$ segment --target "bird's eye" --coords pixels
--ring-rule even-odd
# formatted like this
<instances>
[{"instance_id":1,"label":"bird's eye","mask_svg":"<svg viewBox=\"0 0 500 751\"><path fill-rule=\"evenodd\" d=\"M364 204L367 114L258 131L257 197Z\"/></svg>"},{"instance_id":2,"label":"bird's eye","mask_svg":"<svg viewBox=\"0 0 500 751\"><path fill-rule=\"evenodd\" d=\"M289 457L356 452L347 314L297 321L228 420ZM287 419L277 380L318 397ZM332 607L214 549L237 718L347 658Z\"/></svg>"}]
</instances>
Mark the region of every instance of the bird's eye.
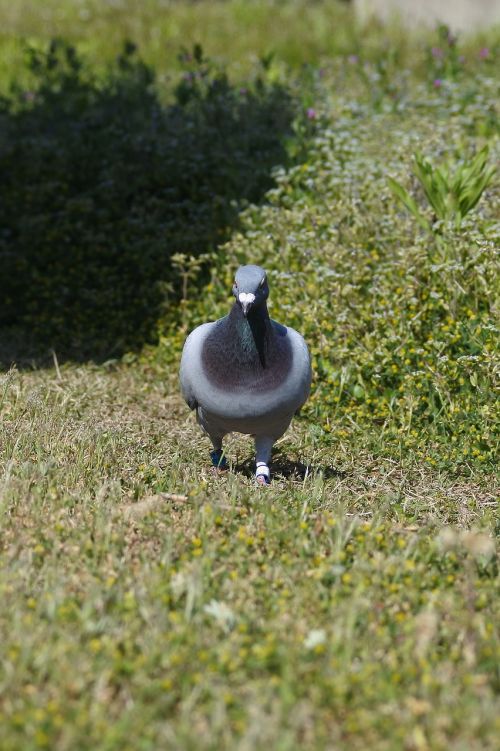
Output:
<instances>
[{"instance_id":1,"label":"bird's eye","mask_svg":"<svg viewBox=\"0 0 500 751\"><path fill-rule=\"evenodd\" d=\"M265 283L265 276L261 281L259 287L263 287Z\"/></svg>"}]
</instances>

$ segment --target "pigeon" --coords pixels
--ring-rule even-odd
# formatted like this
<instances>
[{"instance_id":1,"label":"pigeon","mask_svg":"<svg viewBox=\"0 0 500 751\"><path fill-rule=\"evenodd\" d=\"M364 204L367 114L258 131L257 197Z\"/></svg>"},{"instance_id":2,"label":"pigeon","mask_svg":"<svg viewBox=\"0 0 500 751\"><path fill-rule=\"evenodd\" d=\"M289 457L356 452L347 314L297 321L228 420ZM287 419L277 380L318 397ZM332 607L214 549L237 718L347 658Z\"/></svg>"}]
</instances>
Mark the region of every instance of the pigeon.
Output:
<instances>
[{"instance_id":1,"label":"pigeon","mask_svg":"<svg viewBox=\"0 0 500 751\"><path fill-rule=\"evenodd\" d=\"M187 337L183 350L180 368L181 392L190 409L195 410L198 423L208 435L212 443L211 460L214 467L224 471L228 466L223 451L223 439L228 433L237 432L254 436L256 463L256 481L264 486L270 483L269 466L273 444L284 434L294 416L308 399L311 381L311 366L308 348L302 336L292 328L281 325L270 318L267 307L269 289L266 271L257 265L244 265L237 270L232 291L236 299L228 315L216 321L201 324Z\"/></svg>"}]
</instances>

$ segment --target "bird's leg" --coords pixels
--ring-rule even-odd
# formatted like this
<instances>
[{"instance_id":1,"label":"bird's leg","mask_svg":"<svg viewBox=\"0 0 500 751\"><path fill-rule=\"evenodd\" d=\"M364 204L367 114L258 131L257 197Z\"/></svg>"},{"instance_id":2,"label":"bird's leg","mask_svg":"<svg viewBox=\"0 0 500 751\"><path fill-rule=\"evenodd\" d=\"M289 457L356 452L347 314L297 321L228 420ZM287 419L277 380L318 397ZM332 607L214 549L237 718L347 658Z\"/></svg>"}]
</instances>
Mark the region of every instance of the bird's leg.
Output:
<instances>
[{"instance_id":1,"label":"bird's leg","mask_svg":"<svg viewBox=\"0 0 500 751\"><path fill-rule=\"evenodd\" d=\"M261 436L256 436L255 439L256 461L256 479L259 484L266 485L270 483L270 474L269 463L271 456L272 447L275 439Z\"/></svg>"},{"instance_id":2,"label":"bird's leg","mask_svg":"<svg viewBox=\"0 0 500 751\"><path fill-rule=\"evenodd\" d=\"M228 469L228 465L225 455L224 457L223 449L215 449L210 452L211 459L213 467L217 470L223 471Z\"/></svg>"},{"instance_id":3,"label":"bird's leg","mask_svg":"<svg viewBox=\"0 0 500 751\"><path fill-rule=\"evenodd\" d=\"M213 449L210 453L211 460L213 466L216 470L223 471L228 469L228 464L222 448L222 437L210 436L213 445Z\"/></svg>"}]
</instances>

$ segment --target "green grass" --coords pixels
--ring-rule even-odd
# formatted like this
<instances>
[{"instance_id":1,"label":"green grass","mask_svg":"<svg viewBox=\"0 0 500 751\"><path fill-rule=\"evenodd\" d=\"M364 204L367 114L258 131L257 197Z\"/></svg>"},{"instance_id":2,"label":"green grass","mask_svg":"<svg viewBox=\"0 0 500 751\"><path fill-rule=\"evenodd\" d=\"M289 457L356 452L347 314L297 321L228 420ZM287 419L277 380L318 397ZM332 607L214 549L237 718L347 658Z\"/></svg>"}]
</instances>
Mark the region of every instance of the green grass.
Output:
<instances>
[{"instance_id":1,"label":"green grass","mask_svg":"<svg viewBox=\"0 0 500 751\"><path fill-rule=\"evenodd\" d=\"M121 50L124 38L132 39L138 45L147 62L159 70L162 81L167 81L173 69L178 67L177 58L180 47L188 48L201 41L208 55L229 64L233 73L246 72L253 66L255 59L274 53L278 62L294 65L306 63L318 64L321 60L336 55L356 54L361 51L370 59L376 59L389 38L391 46L397 50L402 64L414 57L426 40L422 32L410 37L402 28L392 27L389 33L375 22L362 25L358 22L349 4L340 0L309 2L304 0L217 0L211 2L193 3L180 0L144 0L140 3L129 0L50 0L19 0L13 3L8 0L0 0L0 42L4 53L0 58L0 92L7 88L14 75L23 76L23 51L27 43L45 46L53 37L61 37L77 44L99 67L113 59ZM498 44L498 32L494 28L462 41L464 50L474 56L481 47Z\"/></svg>"},{"instance_id":2,"label":"green grass","mask_svg":"<svg viewBox=\"0 0 500 751\"><path fill-rule=\"evenodd\" d=\"M232 439L228 455L244 469L217 479L209 473L207 445L177 394L175 379L150 368L99 369L66 367L59 372L12 373L3 407L2 552L0 573L2 678L0 744L3 749L261 748L265 743L274 748L433 748L494 749L498 735L499 645L498 571L492 535L498 516L495 496L488 477L458 480L420 466L405 469L395 461L377 459L360 444L353 450L316 441L307 422L299 421L280 444L273 487L262 491L252 483L249 441ZM289 473L292 462L308 463L306 478Z\"/></svg>"},{"instance_id":3,"label":"green grass","mask_svg":"<svg viewBox=\"0 0 500 751\"><path fill-rule=\"evenodd\" d=\"M498 171L474 208L463 217L438 220L414 174L415 152L464 175L475 153L488 146L488 165L499 164L497 38L453 42L438 33L411 39L404 49L402 31L341 25L351 12L341 3L116 3L26 2L0 4L1 90L17 80L21 90L4 106L0 156L23 167L3 181L4 218L15 231L0 231L0 258L11 264L29 248L35 261L31 306L46 298L44 317L20 303L23 288L6 304L4 290L21 277L1 278L5 324L0 333L0 598L0 748L4 751L227 749L426 751L496 751L500 732L500 597L498 557L500 522L495 466L498 447L495 377L500 191ZM178 393L177 370L183 339L196 324L226 313L234 268L251 260L269 270L272 316L303 331L311 348L315 372L311 400L276 448L270 488L254 486L251 439L234 436L227 443L231 472L215 477L209 470L208 444ZM66 67L42 68L33 103L21 96L32 75L21 65L19 37L29 37L40 49L55 32L88 53L77 76L64 78ZM128 308L107 298L133 279L152 237L163 286L131 296ZM210 64L201 81L188 60L188 78L179 71L173 48L193 41L229 67L229 79ZM88 329L102 332L100 363L76 364L63 345ZM92 180L71 185L71 164L101 166L104 151L115 183L98 199ZM138 61L102 73L127 36L139 42L156 83ZM146 320L148 344L119 356L108 346L116 331L132 331ZM165 174L187 202L167 223L156 191ZM67 265L95 307L66 300L54 275ZM125 265L112 285L97 251L108 243ZM93 157L77 125L105 113ZM172 149L176 121L197 133L195 148ZM17 336L19 319L27 323L39 349L36 361ZM406 189L419 210L412 214L390 190L390 176ZM119 190L125 182L137 198L129 218ZM288 103L284 127L272 128L281 101ZM253 173L245 148L262 143ZM251 58L272 50L276 58L257 68ZM51 213L64 182L72 196ZM122 128L117 105L135 113ZM223 122L217 141L211 129L215 111ZM249 199L247 175L263 182ZM215 190L221 214L211 214ZM95 310L113 312L94 323ZM138 167L149 154L144 178ZM23 197L28 174L30 204Z\"/></svg>"},{"instance_id":4,"label":"green grass","mask_svg":"<svg viewBox=\"0 0 500 751\"><path fill-rule=\"evenodd\" d=\"M189 48L201 40L209 55L232 63L235 70L249 70L256 58L274 51L280 59L297 65L306 60L317 61L321 55L337 51L348 52L355 51L359 37L358 29L351 23L344 23L353 16L342 3L325 4L257 2L238 0L198 4L149 0L139 4L129 0L120 3L91 1L83 3L72 0L50 0L46 3L29 0L14 4L1 0L0 15L3 22L0 34L6 54L0 69L0 80L4 89L12 77L13 68L22 74L23 47L28 42L44 45L56 35L75 43L100 66L109 61L120 52L124 38L132 39L138 44L147 61L161 71L162 79L167 80L172 68L178 68L177 57L181 47ZM309 34L302 34L305 23Z\"/></svg>"},{"instance_id":5,"label":"green grass","mask_svg":"<svg viewBox=\"0 0 500 751\"><path fill-rule=\"evenodd\" d=\"M104 63L119 53L124 38L133 39L144 53L148 62L159 68L175 68L180 47L190 47L201 39L208 54L231 63L235 70L246 70L257 57L275 52L279 60L298 65L305 61L316 62L324 55L355 52L360 44L361 33L354 20L352 12L344 3L268 2L261 0L230 0L198 4L149 0L139 4L129 0L117 3L92 0L83 3L76 0L51 0L41 3L36 0L23 0L15 4L0 0L0 14L3 22L0 34L7 52L0 74L0 79L10 81L13 67L22 67L23 42L29 41L44 44L57 35L76 43L97 62ZM368 39L376 43L380 33L375 27Z\"/></svg>"}]
</instances>

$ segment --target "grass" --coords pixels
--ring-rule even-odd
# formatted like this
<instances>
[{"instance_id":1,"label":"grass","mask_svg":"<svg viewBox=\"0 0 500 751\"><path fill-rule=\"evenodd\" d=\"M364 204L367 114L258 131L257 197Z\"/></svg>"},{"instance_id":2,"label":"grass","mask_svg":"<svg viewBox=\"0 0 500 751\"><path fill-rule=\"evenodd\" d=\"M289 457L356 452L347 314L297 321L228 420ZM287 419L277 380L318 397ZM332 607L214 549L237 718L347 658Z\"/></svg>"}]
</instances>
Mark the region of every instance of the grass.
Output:
<instances>
[{"instance_id":1,"label":"grass","mask_svg":"<svg viewBox=\"0 0 500 751\"><path fill-rule=\"evenodd\" d=\"M313 441L306 422L299 421L280 445L273 488L261 492L252 482L248 441L232 439L229 454L241 470L217 479L208 472L206 444L177 394L175 381L149 368L65 368L59 372L11 373L4 409L2 501L1 632L3 677L1 748L261 748L265 742L275 748L365 748L368 741L377 748L495 748L498 731L498 572L491 532L498 521L496 499L487 478L458 480L417 465L407 470L395 461L380 461L360 445L354 451ZM300 474L300 463L308 463L307 477Z\"/></svg>"},{"instance_id":2,"label":"grass","mask_svg":"<svg viewBox=\"0 0 500 751\"><path fill-rule=\"evenodd\" d=\"M176 68L179 49L183 46L189 48L201 40L209 55L231 63L235 70L249 70L256 58L274 52L279 60L292 64L300 64L305 60L317 63L322 55L355 53L360 43L361 31L354 22L352 11L343 3L267 2L263 0L236 0L211 2L197 8L192 3L147 0L139 5L131 0L98 2L94 0L54 0L41 4L35 0L22 0L14 5L3 0L0 4L0 13L3 21L1 33L7 51L4 66L0 66L0 79L7 83L11 80L13 67L22 73L23 44L28 40L45 45L56 35L79 45L95 62L109 61L120 52L124 37L134 40L144 52L147 61L168 77L171 68ZM369 39L375 43L381 32L374 26ZM308 27L308 34L303 34L304 26Z\"/></svg>"},{"instance_id":3,"label":"grass","mask_svg":"<svg viewBox=\"0 0 500 751\"><path fill-rule=\"evenodd\" d=\"M496 750L500 731L499 511L495 469L498 447L495 371L500 192L497 172L470 213L439 220L414 175L414 153L464 176L475 155L487 146L489 166L499 163L497 37L455 42L443 33L413 38L403 50L401 31L342 27L350 9L337 4L255 3L163 4L105 4L63 2L0 4L1 47L9 64L0 70L3 91L15 80L22 94L32 74L21 65L19 36L30 37L39 50L55 32L87 51L77 77L58 99L60 76L44 70L33 102L9 94L0 151L24 169L3 182L13 234L0 233L0 258L11 262L35 246L80 274L84 238L113 246L113 232L126 214L118 192L103 196L118 216L103 223L91 181L53 216L48 198L56 173L82 146L77 120L95 101L112 118L117 87L137 116L129 130L113 120L116 144L105 127L99 148L109 152L106 169L121 172L129 138L140 144L127 180L137 196L131 232L123 232L126 259L141 260L142 236L168 240L163 304L143 293L150 345L132 347L124 356L108 351L115 332L144 322L124 306L102 325L101 359L78 364L58 343L74 337L75 319L55 286L45 320L27 307L24 320L38 325L39 359L32 359L15 335L15 304L1 333L0 427L0 747L2 751L51 750L256 749ZM250 439L234 436L227 443L232 472L218 477L209 472L208 444L179 396L176 375L183 338L199 322L225 314L233 271L242 260L262 263L270 273L272 316L303 331L312 350L315 374L311 400L276 449L272 487L254 486ZM206 188L236 179L224 154L236 154L246 176L245 138L266 143L277 101L274 86L289 105L286 126L275 132L281 145L258 163L263 186L249 199L242 179L220 195L220 215L192 231L192 204L203 218L211 201L184 188L183 174L200 175ZM187 214L176 214L173 235L151 183L135 182L144 153L152 153L158 185L168 171L170 190L185 191ZM232 141L232 119L226 123L227 150L209 136L213 111L240 113L246 85L262 107ZM215 64L200 81L192 59L184 76L172 52L177 43L201 42L212 57L227 61L228 79ZM166 160L173 135L172 111L204 137L185 162ZM148 68L134 61L125 76L103 73L102 61L111 61L126 36L140 42ZM54 127L35 135L41 113L52 124L61 111L76 135L59 141L57 160L39 157ZM35 211L24 211L22 174L29 174L37 220L54 232L52 242L22 234ZM36 284L54 285L53 270L34 257L33 301L39 300ZM114 286L88 286L100 311ZM166 136L151 138L150 113L164 119ZM390 177L400 185L413 213L391 192ZM151 38L172 28L168 51ZM256 67L252 59L273 47L277 55ZM439 201L454 207L454 196L441 184ZM30 129L17 133L18 114L29 119ZM126 262L117 283L134 278ZM99 256L93 255L91 274L99 276ZM147 96L137 91L139 81L148 80ZM72 231L70 249L59 239ZM269 26L279 13L288 23Z\"/></svg>"},{"instance_id":4,"label":"grass","mask_svg":"<svg viewBox=\"0 0 500 751\"><path fill-rule=\"evenodd\" d=\"M373 60L378 58L381 46L390 39L391 46L397 48L401 64L408 62L425 42L425 34L417 33L410 37L405 30L396 26L387 31L376 22L362 25L358 23L351 7L343 0L309 3L302 0L218 0L197 4L174 0L145 0L139 5L132 0L48 0L42 3L37 0L19 0L15 3L0 0L0 42L4 51L0 64L0 93L7 89L14 75L18 78L25 74L23 62L26 43L33 43L43 47L55 37L61 37L76 45L100 67L120 53L124 38L132 39L144 54L146 62L157 69L162 83L166 83L178 65L177 57L180 47L190 48L201 40L208 55L228 64L232 73L244 73L252 68L257 58L273 54L280 63L298 66L306 62L319 65L321 60L336 55L362 54ZM462 47L473 55L482 47L493 47L498 41L497 30L493 28L464 40Z\"/></svg>"}]
</instances>

